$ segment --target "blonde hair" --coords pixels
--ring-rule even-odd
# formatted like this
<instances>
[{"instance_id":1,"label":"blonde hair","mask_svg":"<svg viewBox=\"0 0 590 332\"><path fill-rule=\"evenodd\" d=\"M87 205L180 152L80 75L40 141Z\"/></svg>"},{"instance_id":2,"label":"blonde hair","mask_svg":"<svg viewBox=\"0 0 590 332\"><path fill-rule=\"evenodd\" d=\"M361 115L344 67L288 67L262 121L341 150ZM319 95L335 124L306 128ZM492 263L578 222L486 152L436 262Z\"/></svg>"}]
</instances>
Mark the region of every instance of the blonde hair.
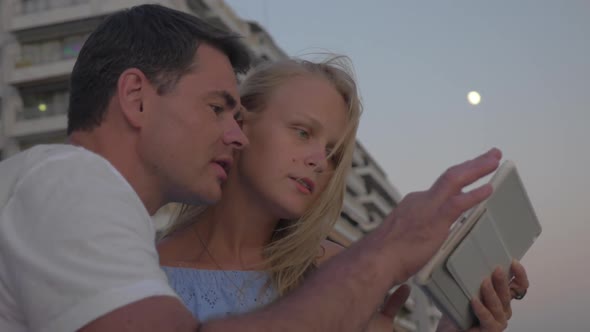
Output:
<instances>
[{"instance_id":1,"label":"blonde hair","mask_svg":"<svg viewBox=\"0 0 590 332\"><path fill-rule=\"evenodd\" d=\"M247 75L240 88L241 103L250 112L263 112L273 91L290 79L310 75L328 80L342 97L347 105L348 120L346 132L328 157L336 159L336 166L326 188L303 216L295 220L280 220L273 233L271 241L263 249L266 270L270 275L270 282L281 297L300 284L307 275L315 269L321 243L328 235L338 219L343 203L347 175L351 167L356 135L362 107L349 59L344 56L333 56L321 62L314 62L296 59L287 59L260 65ZM193 206L183 206L177 218L164 234L165 236L192 223L205 208Z\"/></svg>"}]
</instances>

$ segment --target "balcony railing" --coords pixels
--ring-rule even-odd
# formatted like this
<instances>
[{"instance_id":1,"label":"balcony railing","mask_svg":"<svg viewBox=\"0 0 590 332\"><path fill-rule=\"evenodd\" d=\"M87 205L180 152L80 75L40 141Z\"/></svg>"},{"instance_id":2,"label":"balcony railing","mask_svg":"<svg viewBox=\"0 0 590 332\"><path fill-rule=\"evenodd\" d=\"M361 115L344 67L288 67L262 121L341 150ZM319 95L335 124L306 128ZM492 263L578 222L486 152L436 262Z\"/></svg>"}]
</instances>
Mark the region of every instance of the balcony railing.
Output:
<instances>
[{"instance_id":1,"label":"balcony railing","mask_svg":"<svg viewBox=\"0 0 590 332\"><path fill-rule=\"evenodd\" d=\"M65 60L76 58L88 35L89 34L78 34L57 39L23 44L21 47L20 53L15 60L15 68L18 69Z\"/></svg>"},{"instance_id":2,"label":"balcony railing","mask_svg":"<svg viewBox=\"0 0 590 332\"><path fill-rule=\"evenodd\" d=\"M42 12L49 10L68 7L83 4L87 4L92 0L22 0L20 1L14 1L14 6L13 13L16 15L24 15Z\"/></svg>"},{"instance_id":3,"label":"balcony railing","mask_svg":"<svg viewBox=\"0 0 590 332\"><path fill-rule=\"evenodd\" d=\"M22 97L23 99L23 107L16 112L16 121L24 121L34 119L44 118L67 113L67 108L69 97L69 92L66 90L59 90L57 91L30 93L23 93Z\"/></svg>"}]
</instances>

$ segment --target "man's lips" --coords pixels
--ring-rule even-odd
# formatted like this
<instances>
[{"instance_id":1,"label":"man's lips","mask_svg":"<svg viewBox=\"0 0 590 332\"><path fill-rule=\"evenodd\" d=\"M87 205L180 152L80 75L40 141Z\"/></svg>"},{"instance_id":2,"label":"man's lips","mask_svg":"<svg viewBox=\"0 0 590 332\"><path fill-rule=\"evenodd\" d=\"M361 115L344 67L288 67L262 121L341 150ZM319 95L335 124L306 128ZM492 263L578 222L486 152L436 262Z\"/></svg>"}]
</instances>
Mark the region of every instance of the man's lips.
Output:
<instances>
[{"instance_id":1,"label":"man's lips","mask_svg":"<svg viewBox=\"0 0 590 332\"><path fill-rule=\"evenodd\" d=\"M224 179L223 180L227 179L227 177L231 168L233 162L231 158L232 157L222 157L214 159L212 163L218 166L223 174Z\"/></svg>"}]
</instances>

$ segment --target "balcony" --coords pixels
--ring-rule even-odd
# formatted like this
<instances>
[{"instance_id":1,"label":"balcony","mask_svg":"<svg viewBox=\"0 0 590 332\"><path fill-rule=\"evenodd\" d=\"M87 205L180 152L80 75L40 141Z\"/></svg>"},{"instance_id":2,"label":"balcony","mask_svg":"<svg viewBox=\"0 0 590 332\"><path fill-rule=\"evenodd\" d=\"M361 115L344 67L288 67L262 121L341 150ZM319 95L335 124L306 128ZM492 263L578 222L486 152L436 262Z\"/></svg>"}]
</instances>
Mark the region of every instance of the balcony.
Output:
<instances>
[{"instance_id":1,"label":"balcony","mask_svg":"<svg viewBox=\"0 0 590 332\"><path fill-rule=\"evenodd\" d=\"M363 167L361 166L366 165L365 161L363 157L364 150L358 141L356 141L356 146L352 158L353 166Z\"/></svg>"},{"instance_id":2,"label":"balcony","mask_svg":"<svg viewBox=\"0 0 590 332\"><path fill-rule=\"evenodd\" d=\"M3 110L3 101L1 95L2 97L2 90L0 87L0 151L3 149L3 148L5 144L4 127ZM2 158L2 153L0 152L0 159Z\"/></svg>"},{"instance_id":3,"label":"balcony","mask_svg":"<svg viewBox=\"0 0 590 332\"><path fill-rule=\"evenodd\" d=\"M339 219L334 226L333 230L344 237L348 239L352 242L356 241L362 237L363 233L360 229L355 227L347 221L341 218L339 218Z\"/></svg>"},{"instance_id":4,"label":"balcony","mask_svg":"<svg viewBox=\"0 0 590 332\"><path fill-rule=\"evenodd\" d=\"M60 23L66 21L79 20L92 15L92 0L11 0L12 9L6 10L13 15L7 18L5 28L9 31L16 31L30 29L35 27Z\"/></svg>"},{"instance_id":5,"label":"balcony","mask_svg":"<svg viewBox=\"0 0 590 332\"><path fill-rule=\"evenodd\" d=\"M190 1L193 3L200 3L198 7L202 8L201 12L196 12L196 14L213 25L226 30L235 32L243 36L247 35L249 31L247 23L237 16L234 10L223 1L217 0L205 0L201 1Z\"/></svg>"},{"instance_id":6,"label":"balcony","mask_svg":"<svg viewBox=\"0 0 590 332\"><path fill-rule=\"evenodd\" d=\"M75 61L74 59L70 60L66 60L55 62L56 63L45 64L29 68L15 69L10 77L8 78L7 83L14 85L20 85L31 82L40 82L54 80L60 80L68 77L70 74L74 65Z\"/></svg>"},{"instance_id":7,"label":"balcony","mask_svg":"<svg viewBox=\"0 0 590 332\"><path fill-rule=\"evenodd\" d=\"M56 79L63 79L69 76L74 65L76 58L89 33L80 33L78 34L46 40L24 43L18 47L13 47L14 51L14 66L11 73L7 76L7 83L15 85L21 85L26 83Z\"/></svg>"},{"instance_id":8,"label":"balcony","mask_svg":"<svg viewBox=\"0 0 590 332\"><path fill-rule=\"evenodd\" d=\"M122 9L143 4L146 4L146 0L11 0L4 17L5 30L15 32L20 31L67 22L84 20L90 17L103 16ZM154 0L149 3L169 3L165 0Z\"/></svg>"},{"instance_id":9,"label":"balcony","mask_svg":"<svg viewBox=\"0 0 590 332\"><path fill-rule=\"evenodd\" d=\"M249 29L249 33L245 34L247 43L251 48L256 55L263 58L270 59L274 61L286 58L288 55L278 46L270 35L257 22L250 21L246 23L248 23Z\"/></svg>"},{"instance_id":10,"label":"balcony","mask_svg":"<svg viewBox=\"0 0 590 332\"><path fill-rule=\"evenodd\" d=\"M62 86L66 83L62 83L60 88L56 89L52 87L48 87L44 89L45 87L28 90L22 90L21 94L23 102L23 107L18 109L16 113L16 121L20 122L28 120L53 117L59 115L67 114L67 109L69 98L69 93L66 87Z\"/></svg>"},{"instance_id":11,"label":"balcony","mask_svg":"<svg viewBox=\"0 0 590 332\"><path fill-rule=\"evenodd\" d=\"M210 7L202 0L187 0L187 5L188 7L192 12L194 14L201 17L209 15L211 11Z\"/></svg>"},{"instance_id":12,"label":"balcony","mask_svg":"<svg viewBox=\"0 0 590 332\"><path fill-rule=\"evenodd\" d=\"M22 0L18 1L12 1L13 8L13 12L15 16L22 15L27 15L59 9L65 9L81 5L87 4L91 2L91 0Z\"/></svg>"},{"instance_id":13,"label":"balcony","mask_svg":"<svg viewBox=\"0 0 590 332\"><path fill-rule=\"evenodd\" d=\"M355 169L352 169L347 176L347 181L346 185L354 192L359 195L366 193L366 187L365 182L361 176L356 173Z\"/></svg>"},{"instance_id":14,"label":"balcony","mask_svg":"<svg viewBox=\"0 0 590 332\"><path fill-rule=\"evenodd\" d=\"M20 91L21 98L16 97L11 97L11 102L6 103L7 106L4 118L4 124L7 136L14 137L36 136L51 133L64 131L67 125L67 108L69 96L67 85L67 81L58 83L48 84L31 87L21 88Z\"/></svg>"},{"instance_id":15,"label":"balcony","mask_svg":"<svg viewBox=\"0 0 590 332\"><path fill-rule=\"evenodd\" d=\"M36 136L49 133L60 132L64 132L67 127L67 114L62 114L60 115L56 115L52 117L46 118L39 118L31 120L14 123L12 127L10 132L10 136L13 137Z\"/></svg>"},{"instance_id":16,"label":"balcony","mask_svg":"<svg viewBox=\"0 0 590 332\"><path fill-rule=\"evenodd\" d=\"M369 222L369 218L366 209L359 201L347 194L344 198L343 211L352 219L359 224L365 224Z\"/></svg>"},{"instance_id":17,"label":"balcony","mask_svg":"<svg viewBox=\"0 0 590 332\"><path fill-rule=\"evenodd\" d=\"M361 176L371 178L375 184L378 184L393 200L397 202L401 199L401 195L393 187L385 176L374 166L369 164L370 165L355 168L355 172Z\"/></svg>"},{"instance_id":18,"label":"balcony","mask_svg":"<svg viewBox=\"0 0 590 332\"><path fill-rule=\"evenodd\" d=\"M359 196L359 200L363 203L363 205L369 209L373 209L374 208L378 210L380 214L384 216L390 213L394 206L390 204L380 195L374 191L369 194L361 196Z\"/></svg>"}]
</instances>

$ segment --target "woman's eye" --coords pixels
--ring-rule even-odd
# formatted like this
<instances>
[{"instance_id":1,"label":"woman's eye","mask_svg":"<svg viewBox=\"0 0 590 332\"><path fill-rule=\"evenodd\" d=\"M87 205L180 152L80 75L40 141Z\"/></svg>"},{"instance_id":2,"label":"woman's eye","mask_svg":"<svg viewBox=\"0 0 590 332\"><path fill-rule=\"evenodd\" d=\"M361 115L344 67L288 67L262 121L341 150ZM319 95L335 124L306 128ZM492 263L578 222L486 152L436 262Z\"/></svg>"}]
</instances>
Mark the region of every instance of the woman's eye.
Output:
<instances>
[{"instance_id":1,"label":"woman's eye","mask_svg":"<svg viewBox=\"0 0 590 332\"><path fill-rule=\"evenodd\" d=\"M305 129L300 128L296 128L297 133L299 137L304 139L308 139L310 135L309 134Z\"/></svg>"}]
</instances>

